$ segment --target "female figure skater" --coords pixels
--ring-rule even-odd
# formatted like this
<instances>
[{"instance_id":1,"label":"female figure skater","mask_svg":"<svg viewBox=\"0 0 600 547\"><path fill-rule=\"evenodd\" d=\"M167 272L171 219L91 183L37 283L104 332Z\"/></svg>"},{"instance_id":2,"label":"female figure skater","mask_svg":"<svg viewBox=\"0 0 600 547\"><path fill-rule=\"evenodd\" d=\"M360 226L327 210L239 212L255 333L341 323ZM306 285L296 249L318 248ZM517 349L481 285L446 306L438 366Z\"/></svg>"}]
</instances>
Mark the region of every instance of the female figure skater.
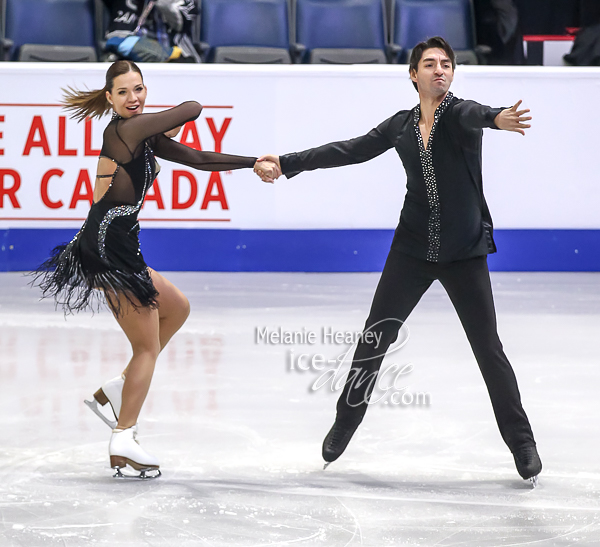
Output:
<instances>
[{"instance_id":1,"label":"female figure skater","mask_svg":"<svg viewBox=\"0 0 600 547\"><path fill-rule=\"evenodd\" d=\"M137 217L145 196L159 171L155 156L204 171L220 171L254 167L256 158L193 150L168 138L185 123L198 117L203 107L193 100L159 113L143 114L147 92L140 69L132 62L120 60L109 67L104 88L94 91L66 91L64 105L79 122L89 116L99 118L112 109L114 115L105 130L98 165L92 204L87 220L71 242L55 248L51 257L36 272L44 297L53 296L67 313L92 307L96 299L105 300L131 344L133 355L123 374L102 386L94 395L94 402L85 401L113 430L109 445L111 467L117 470L115 476L124 476L119 470L127 465L140 472L139 478L160 477L159 461L142 448L136 440L138 415L148 392L158 354L187 319L190 309L189 302L182 292L161 275L147 266L139 249ZM117 422L106 419L97 407L110 403ZM275 174L274 167L262 162L262 171Z\"/></svg>"}]
</instances>

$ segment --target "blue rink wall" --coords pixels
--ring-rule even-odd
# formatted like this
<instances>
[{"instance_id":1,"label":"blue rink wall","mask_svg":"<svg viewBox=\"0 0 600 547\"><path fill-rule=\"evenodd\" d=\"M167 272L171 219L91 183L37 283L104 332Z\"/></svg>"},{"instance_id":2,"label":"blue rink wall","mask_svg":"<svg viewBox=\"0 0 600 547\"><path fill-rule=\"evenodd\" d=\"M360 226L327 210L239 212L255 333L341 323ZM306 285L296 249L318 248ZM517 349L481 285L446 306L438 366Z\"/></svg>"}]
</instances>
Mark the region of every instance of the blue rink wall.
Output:
<instances>
[{"instance_id":1,"label":"blue rink wall","mask_svg":"<svg viewBox=\"0 0 600 547\"><path fill-rule=\"evenodd\" d=\"M393 237L393 230L313 230L159 229L145 228L140 233L142 251L147 263L157 270L170 271L278 271L334 272L362 272L381 271ZM490 269L497 271L600 271L600 230L504 230L494 232L499 253L489 256ZM12 229L0 229L0 271L24 271L34 269L48 257L51 249L57 244L69 241L77 231L73 229Z\"/></svg>"}]
</instances>

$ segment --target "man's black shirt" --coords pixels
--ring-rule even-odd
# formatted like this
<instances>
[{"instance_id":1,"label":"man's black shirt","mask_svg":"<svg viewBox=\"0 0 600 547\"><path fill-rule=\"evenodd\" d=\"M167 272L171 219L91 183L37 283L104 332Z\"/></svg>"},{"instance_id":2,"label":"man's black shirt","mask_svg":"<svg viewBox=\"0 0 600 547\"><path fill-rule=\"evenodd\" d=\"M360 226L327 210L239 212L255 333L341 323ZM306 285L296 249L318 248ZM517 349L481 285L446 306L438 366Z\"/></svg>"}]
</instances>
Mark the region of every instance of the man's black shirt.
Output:
<instances>
[{"instance_id":1,"label":"man's black shirt","mask_svg":"<svg viewBox=\"0 0 600 547\"><path fill-rule=\"evenodd\" d=\"M407 191L399 222L391 247L416 258L436 262L448 262L470 258L495 252L491 217L483 194L482 175L482 128L497 128L493 120L501 110L457 98L449 93L436 111L436 118L426 150L418 126L420 115L419 104L411 110L400 111L363 136L345 141L331 143L301 152L280 156L282 171L289 179L303 171L341 166L365 162L394 147L403 162L407 177Z\"/></svg>"}]
</instances>

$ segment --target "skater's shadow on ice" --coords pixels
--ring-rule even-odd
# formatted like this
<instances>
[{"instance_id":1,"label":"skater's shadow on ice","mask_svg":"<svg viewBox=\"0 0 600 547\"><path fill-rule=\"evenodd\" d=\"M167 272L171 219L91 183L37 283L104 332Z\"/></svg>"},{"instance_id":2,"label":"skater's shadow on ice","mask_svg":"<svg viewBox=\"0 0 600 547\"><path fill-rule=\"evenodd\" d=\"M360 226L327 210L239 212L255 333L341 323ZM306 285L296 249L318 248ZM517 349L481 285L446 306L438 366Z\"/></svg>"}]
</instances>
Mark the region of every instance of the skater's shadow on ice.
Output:
<instances>
[{"instance_id":1,"label":"skater's shadow on ice","mask_svg":"<svg viewBox=\"0 0 600 547\"><path fill-rule=\"evenodd\" d=\"M333 489L347 490L351 488L358 491L373 491L384 492L390 495L438 494L443 495L472 494L501 495L511 491L531 491L532 487L529 481L514 478L474 479L442 479L438 477L424 478L420 480L408 479L389 480L361 473L332 473L326 479L322 478L316 486L325 487Z\"/></svg>"},{"instance_id":2,"label":"skater's shadow on ice","mask_svg":"<svg viewBox=\"0 0 600 547\"><path fill-rule=\"evenodd\" d=\"M157 480L145 481L133 479L119 482L110 475L103 477L81 476L59 477L62 488L71 486L76 489L85 483L87 489L91 489L100 494L103 491L114 492L117 483L128 483L125 487L116 488L126 494L154 491L158 494L163 488L169 491L175 488L178 492L185 491L189 494L203 497L207 499L218 497L219 493L233 490L276 495L377 497L388 498L438 498L503 496L524 493L532 490L531 484L527 481L511 478L477 479L445 479L437 477L403 480L401 478L392 480L363 473L349 472L334 472L327 470L288 476L279 473L263 475L252 478L245 476L221 478L217 476L206 476L196 475L183 478L180 473L171 476L167 471ZM45 481L52 481L52 477L46 476Z\"/></svg>"},{"instance_id":3,"label":"skater's shadow on ice","mask_svg":"<svg viewBox=\"0 0 600 547\"><path fill-rule=\"evenodd\" d=\"M198 490L208 490L214 493L220 490L230 490L251 491L281 495L326 496L385 497L408 498L412 497L495 496L504 496L508 494L532 491L530 482L514 479L452 480L433 479L420 481L384 480L362 474L311 474L293 478L273 477L251 480L246 477L238 479L230 477L226 479L197 479L178 481L182 486Z\"/></svg>"}]
</instances>

